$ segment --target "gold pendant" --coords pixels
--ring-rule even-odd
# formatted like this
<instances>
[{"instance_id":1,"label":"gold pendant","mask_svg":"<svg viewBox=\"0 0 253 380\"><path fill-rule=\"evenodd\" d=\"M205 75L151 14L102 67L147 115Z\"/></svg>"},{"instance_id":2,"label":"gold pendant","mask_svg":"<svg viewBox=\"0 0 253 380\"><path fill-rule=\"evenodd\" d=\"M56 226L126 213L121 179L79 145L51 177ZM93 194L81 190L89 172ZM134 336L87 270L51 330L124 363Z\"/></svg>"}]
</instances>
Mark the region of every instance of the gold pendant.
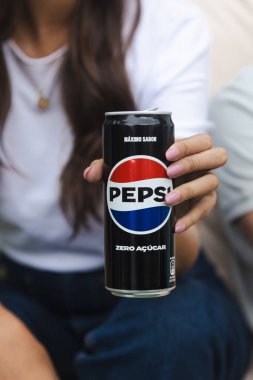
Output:
<instances>
[{"instance_id":1,"label":"gold pendant","mask_svg":"<svg viewBox=\"0 0 253 380\"><path fill-rule=\"evenodd\" d=\"M49 104L49 103L48 99L42 96L40 96L40 97L37 104L38 108L41 108L39 109L44 110L48 108Z\"/></svg>"}]
</instances>

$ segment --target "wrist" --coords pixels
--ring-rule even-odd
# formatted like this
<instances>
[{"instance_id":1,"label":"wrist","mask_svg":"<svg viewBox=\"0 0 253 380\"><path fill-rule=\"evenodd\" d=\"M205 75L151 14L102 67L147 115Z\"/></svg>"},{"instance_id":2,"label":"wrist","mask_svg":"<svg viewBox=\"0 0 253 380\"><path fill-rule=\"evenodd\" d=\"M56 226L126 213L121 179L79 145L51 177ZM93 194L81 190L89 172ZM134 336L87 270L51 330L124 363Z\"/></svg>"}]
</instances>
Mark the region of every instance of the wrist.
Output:
<instances>
[{"instance_id":1,"label":"wrist","mask_svg":"<svg viewBox=\"0 0 253 380\"><path fill-rule=\"evenodd\" d=\"M197 259L200 249L200 238L199 231L198 227L195 225L183 233L176 235L176 253L177 271L177 275L180 275L188 271L193 266Z\"/></svg>"}]
</instances>

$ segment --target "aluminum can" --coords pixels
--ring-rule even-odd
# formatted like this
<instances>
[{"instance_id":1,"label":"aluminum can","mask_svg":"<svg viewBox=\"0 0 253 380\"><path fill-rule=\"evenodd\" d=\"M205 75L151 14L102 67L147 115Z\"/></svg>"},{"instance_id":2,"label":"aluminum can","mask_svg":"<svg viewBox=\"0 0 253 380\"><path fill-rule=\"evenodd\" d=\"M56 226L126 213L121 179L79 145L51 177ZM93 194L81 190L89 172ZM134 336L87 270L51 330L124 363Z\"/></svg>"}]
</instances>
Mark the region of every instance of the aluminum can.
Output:
<instances>
[{"instance_id":1,"label":"aluminum can","mask_svg":"<svg viewBox=\"0 0 253 380\"><path fill-rule=\"evenodd\" d=\"M163 296L169 294L176 284L176 267L174 249L173 218L173 208L165 205L165 195L173 189L173 181L167 177L166 169L169 163L166 159L165 152L174 142L174 127L170 113L155 111L134 111L132 112L106 112L103 127L104 190L105 210L105 287L113 294L118 296L143 298Z\"/></svg>"}]
</instances>

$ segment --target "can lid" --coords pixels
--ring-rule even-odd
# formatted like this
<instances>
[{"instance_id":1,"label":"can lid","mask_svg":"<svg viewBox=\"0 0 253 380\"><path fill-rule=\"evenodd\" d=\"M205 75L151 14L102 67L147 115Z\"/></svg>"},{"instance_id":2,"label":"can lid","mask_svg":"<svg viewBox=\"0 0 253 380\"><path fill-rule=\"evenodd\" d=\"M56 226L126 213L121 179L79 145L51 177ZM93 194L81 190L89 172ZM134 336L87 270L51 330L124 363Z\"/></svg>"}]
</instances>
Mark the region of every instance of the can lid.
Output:
<instances>
[{"instance_id":1,"label":"can lid","mask_svg":"<svg viewBox=\"0 0 253 380\"><path fill-rule=\"evenodd\" d=\"M167 115L171 116L172 113L171 112L163 111L158 111L160 110L156 108L154 109L147 110L141 111L125 111L107 112L106 111L105 116L116 115L153 115L151 114L158 115Z\"/></svg>"}]
</instances>

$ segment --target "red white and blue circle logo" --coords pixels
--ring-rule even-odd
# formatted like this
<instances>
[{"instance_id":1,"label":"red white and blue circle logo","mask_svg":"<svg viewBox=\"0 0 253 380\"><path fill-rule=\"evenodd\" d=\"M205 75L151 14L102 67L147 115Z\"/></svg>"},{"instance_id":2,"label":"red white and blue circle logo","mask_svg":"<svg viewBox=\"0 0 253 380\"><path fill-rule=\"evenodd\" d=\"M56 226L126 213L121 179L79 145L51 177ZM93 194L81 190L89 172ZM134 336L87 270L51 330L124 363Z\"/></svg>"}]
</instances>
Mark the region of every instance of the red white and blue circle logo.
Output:
<instances>
[{"instance_id":1,"label":"red white and blue circle logo","mask_svg":"<svg viewBox=\"0 0 253 380\"><path fill-rule=\"evenodd\" d=\"M167 206L165 202L165 195L172 190L172 181L167 177L166 166L163 162L154 157L142 155L138 155L125 158L116 164L113 168L108 179L107 190L107 201L108 209L112 219L119 228L127 232L142 235L151 233L157 231L165 225L169 218L171 213L171 207Z\"/></svg>"}]
</instances>

